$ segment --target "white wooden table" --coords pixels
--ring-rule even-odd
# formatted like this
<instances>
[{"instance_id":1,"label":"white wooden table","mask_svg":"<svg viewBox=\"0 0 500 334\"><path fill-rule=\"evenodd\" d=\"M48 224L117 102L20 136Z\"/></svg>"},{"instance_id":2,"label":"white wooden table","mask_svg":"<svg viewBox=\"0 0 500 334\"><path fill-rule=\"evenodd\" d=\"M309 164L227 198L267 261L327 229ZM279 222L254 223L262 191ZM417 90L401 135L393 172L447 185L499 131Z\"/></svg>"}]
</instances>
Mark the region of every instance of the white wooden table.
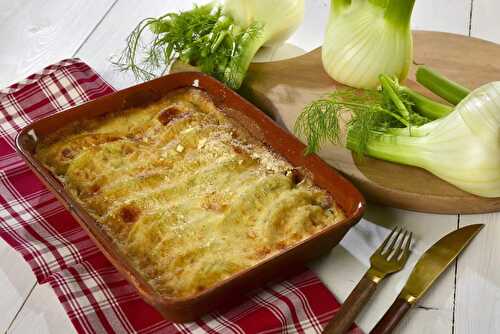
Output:
<instances>
[{"instance_id":1,"label":"white wooden table","mask_svg":"<svg viewBox=\"0 0 500 334\"><path fill-rule=\"evenodd\" d=\"M386 310L399 291L418 257L426 248L445 234L467 224L483 223L487 226L462 256L438 281L399 327L398 333L500 333L500 236L500 214L468 215L440 215L422 214L370 205L365 217L330 255L310 265L340 300L344 300L367 268L369 255L394 225L399 224L414 232L418 241L406 269L385 281L358 321L363 330L369 331ZM130 76L115 72L108 60L122 49L125 37L140 19L191 6L191 1L171 0L74 0L70 1L0 0L0 87L13 83L49 64L65 58L78 57L87 62L117 88L123 88L135 83ZM49 286L35 284L35 278L21 257L4 242L0 240L0 332L17 333L73 333L74 329ZM414 28L452 32L500 42L500 0L417 0L413 21ZM307 10L305 25L291 38L290 43L304 50L310 50L320 45L328 13L329 0L306 0Z\"/></svg>"}]
</instances>

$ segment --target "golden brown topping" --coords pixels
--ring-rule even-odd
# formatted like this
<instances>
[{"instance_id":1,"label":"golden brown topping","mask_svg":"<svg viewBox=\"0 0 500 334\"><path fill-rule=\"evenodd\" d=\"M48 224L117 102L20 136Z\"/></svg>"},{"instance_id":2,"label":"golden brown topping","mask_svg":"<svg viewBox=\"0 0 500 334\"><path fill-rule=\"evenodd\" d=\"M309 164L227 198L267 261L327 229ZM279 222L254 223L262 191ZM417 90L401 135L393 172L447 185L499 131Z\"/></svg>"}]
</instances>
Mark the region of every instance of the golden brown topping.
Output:
<instances>
[{"instance_id":1,"label":"golden brown topping","mask_svg":"<svg viewBox=\"0 0 500 334\"><path fill-rule=\"evenodd\" d=\"M285 249L287 247L287 243L284 241L279 241L276 245L277 248L281 250L281 249Z\"/></svg>"},{"instance_id":2,"label":"golden brown topping","mask_svg":"<svg viewBox=\"0 0 500 334\"><path fill-rule=\"evenodd\" d=\"M74 152L68 148L64 148L61 153L64 158L72 159L74 156Z\"/></svg>"},{"instance_id":3,"label":"golden brown topping","mask_svg":"<svg viewBox=\"0 0 500 334\"><path fill-rule=\"evenodd\" d=\"M96 184L93 184L90 188L90 192L94 194L100 191L101 188L100 185L95 183Z\"/></svg>"},{"instance_id":4,"label":"golden brown topping","mask_svg":"<svg viewBox=\"0 0 500 334\"><path fill-rule=\"evenodd\" d=\"M240 154L241 154L245 153L241 147L234 145L232 147L235 152L235 153Z\"/></svg>"},{"instance_id":5,"label":"golden brown topping","mask_svg":"<svg viewBox=\"0 0 500 334\"><path fill-rule=\"evenodd\" d=\"M304 176L297 168L293 168L290 172L291 172L292 180L294 184L298 184L304 180Z\"/></svg>"},{"instance_id":6,"label":"golden brown topping","mask_svg":"<svg viewBox=\"0 0 500 334\"><path fill-rule=\"evenodd\" d=\"M126 155L131 154L134 150L132 146L130 145L123 145L122 149L122 153Z\"/></svg>"},{"instance_id":7,"label":"golden brown topping","mask_svg":"<svg viewBox=\"0 0 500 334\"><path fill-rule=\"evenodd\" d=\"M228 208L228 204L224 202L222 198L216 193L218 192L212 192L204 199L201 206L206 210L210 210L214 212L223 212Z\"/></svg>"},{"instance_id":8,"label":"golden brown topping","mask_svg":"<svg viewBox=\"0 0 500 334\"><path fill-rule=\"evenodd\" d=\"M141 212L140 209L132 205L127 205L123 207L119 210L119 215L122 220L127 223L135 223L139 218Z\"/></svg>"},{"instance_id":9,"label":"golden brown topping","mask_svg":"<svg viewBox=\"0 0 500 334\"><path fill-rule=\"evenodd\" d=\"M215 202L211 202L209 203L205 203L203 204L203 208L216 212L223 212L227 207L227 205L220 203Z\"/></svg>"},{"instance_id":10,"label":"golden brown topping","mask_svg":"<svg viewBox=\"0 0 500 334\"><path fill-rule=\"evenodd\" d=\"M255 239L257 238L257 234L254 231L250 230L247 232L247 236L251 239Z\"/></svg>"},{"instance_id":11,"label":"golden brown topping","mask_svg":"<svg viewBox=\"0 0 500 334\"><path fill-rule=\"evenodd\" d=\"M178 108L174 107L168 107L168 108L160 112L158 116L158 121L163 125L167 125L176 118L177 118L183 113Z\"/></svg>"},{"instance_id":12,"label":"golden brown topping","mask_svg":"<svg viewBox=\"0 0 500 334\"><path fill-rule=\"evenodd\" d=\"M313 186L308 171L295 169L285 160L275 154L215 107L206 94L198 90L191 89L175 95L171 95L147 106L123 111L98 120L90 120L61 133L56 141L42 143L45 148L37 153L46 157L42 161L61 178L70 192L89 210L131 262L157 292L166 297L186 297L210 288L222 280L253 266L317 232L321 227L334 224L342 218L325 191Z\"/></svg>"},{"instance_id":13,"label":"golden brown topping","mask_svg":"<svg viewBox=\"0 0 500 334\"><path fill-rule=\"evenodd\" d=\"M271 251L271 249L269 247L265 246L260 248L259 248L256 253L259 258L262 258L268 255Z\"/></svg>"}]
</instances>

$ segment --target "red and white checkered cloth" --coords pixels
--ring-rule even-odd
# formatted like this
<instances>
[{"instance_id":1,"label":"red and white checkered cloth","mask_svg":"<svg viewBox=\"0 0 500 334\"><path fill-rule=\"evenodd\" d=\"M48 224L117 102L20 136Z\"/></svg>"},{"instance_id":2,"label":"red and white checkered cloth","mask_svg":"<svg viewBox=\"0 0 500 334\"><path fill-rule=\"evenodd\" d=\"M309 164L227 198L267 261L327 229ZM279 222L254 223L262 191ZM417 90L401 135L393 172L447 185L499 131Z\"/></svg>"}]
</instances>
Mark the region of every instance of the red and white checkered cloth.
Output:
<instances>
[{"instance_id":1,"label":"red and white checkered cloth","mask_svg":"<svg viewBox=\"0 0 500 334\"><path fill-rule=\"evenodd\" d=\"M340 306L333 296L311 271L306 270L292 279L253 292L244 303L235 308L215 312L193 323L177 324L164 320L157 311L143 301L132 286L125 280L107 260L72 217L29 169L14 149L14 141L19 130L31 122L78 104L112 93L114 89L110 86L86 64L77 59L70 59L51 66L19 83L0 91L0 236L21 254L31 267L39 283L50 283L78 333L320 333L323 327ZM359 329L354 328L351 333L361 333Z\"/></svg>"}]
</instances>

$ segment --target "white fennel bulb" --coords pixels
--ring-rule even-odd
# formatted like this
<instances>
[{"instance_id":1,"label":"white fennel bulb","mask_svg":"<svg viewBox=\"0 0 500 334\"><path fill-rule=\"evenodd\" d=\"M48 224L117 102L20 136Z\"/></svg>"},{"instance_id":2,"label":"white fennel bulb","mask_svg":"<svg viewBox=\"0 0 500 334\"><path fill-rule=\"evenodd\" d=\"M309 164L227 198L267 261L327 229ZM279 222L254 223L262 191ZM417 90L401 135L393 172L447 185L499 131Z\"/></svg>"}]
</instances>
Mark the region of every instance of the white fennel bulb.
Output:
<instances>
[{"instance_id":1,"label":"white fennel bulb","mask_svg":"<svg viewBox=\"0 0 500 334\"><path fill-rule=\"evenodd\" d=\"M410 21L415 0L332 0L330 16L322 52L322 61L325 70L333 79L343 84L356 88L373 89L379 85L378 76L384 74L397 77L401 82L406 78L412 61L413 49Z\"/></svg>"},{"instance_id":2,"label":"white fennel bulb","mask_svg":"<svg viewBox=\"0 0 500 334\"><path fill-rule=\"evenodd\" d=\"M257 22L261 24L263 29L260 33L263 41L263 46L273 46L282 43L288 39L302 23L304 16L304 0L225 0L224 5L224 11L234 19L236 23L243 27L247 27Z\"/></svg>"},{"instance_id":3,"label":"white fennel bulb","mask_svg":"<svg viewBox=\"0 0 500 334\"><path fill-rule=\"evenodd\" d=\"M447 116L424 125L418 128L393 130L390 134L373 135L367 143L367 154L374 157L395 162L416 166L427 170L446 181L469 193L484 197L500 197L500 82L493 82L476 89L457 105L454 111Z\"/></svg>"}]
</instances>

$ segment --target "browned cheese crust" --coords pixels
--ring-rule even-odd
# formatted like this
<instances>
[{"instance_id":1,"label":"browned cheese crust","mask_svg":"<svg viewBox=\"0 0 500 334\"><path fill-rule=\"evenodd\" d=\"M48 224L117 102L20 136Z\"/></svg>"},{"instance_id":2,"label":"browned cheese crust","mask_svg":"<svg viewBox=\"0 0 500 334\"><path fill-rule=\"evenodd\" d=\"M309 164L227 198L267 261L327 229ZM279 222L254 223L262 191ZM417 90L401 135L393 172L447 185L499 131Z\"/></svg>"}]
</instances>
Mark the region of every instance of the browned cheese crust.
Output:
<instances>
[{"instance_id":1,"label":"browned cheese crust","mask_svg":"<svg viewBox=\"0 0 500 334\"><path fill-rule=\"evenodd\" d=\"M204 92L194 88L177 92L145 107L131 109L86 121L71 124L41 141L37 148L37 156L62 182L75 199L91 214L118 246L132 264L159 293L166 297L188 297L213 286L223 280L268 258L344 218L343 214L326 192L314 186L306 173L299 173L289 163L256 140L219 110Z\"/></svg>"}]
</instances>

